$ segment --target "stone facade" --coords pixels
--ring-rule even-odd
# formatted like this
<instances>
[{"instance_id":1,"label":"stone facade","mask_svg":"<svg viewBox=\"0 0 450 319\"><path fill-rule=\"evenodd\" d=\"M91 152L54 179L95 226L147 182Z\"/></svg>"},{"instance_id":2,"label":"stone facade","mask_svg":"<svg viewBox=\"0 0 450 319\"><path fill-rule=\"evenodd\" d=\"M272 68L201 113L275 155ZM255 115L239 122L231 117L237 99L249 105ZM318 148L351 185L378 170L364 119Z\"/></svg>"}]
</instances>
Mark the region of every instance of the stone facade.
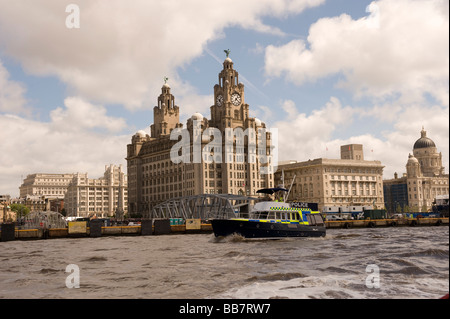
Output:
<instances>
[{"instance_id":1,"label":"stone facade","mask_svg":"<svg viewBox=\"0 0 450 319\"><path fill-rule=\"evenodd\" d=\"M64 202L67 217L86 217L94 215L98 217L109 217L114 216L117 210L127 213L127 181L126 176L123 171L122 166L108 165L105 168L105 172L103 177L98 179L89 179L87 173L81 173L74 174L72 181L68 187Z\"/></svg>"},{"instance_id":2,"label":"stone facade","mask_svg":"<svg viewBox=\"0 0 450 319\"><path fill-rule=\"evenodd\" d=\"M20 198L26 198L28 194L28 196L39 196L43 198L49 199L64 198L68 186L72 180L75 174L55 174L37 173L28 175L24 180L22 184L19 188L20 194Z\"/></svg>"},{"instance_id":3,"label":"stone facade","mask_svg":"<svg viewBox=\"0 0 450 319\"><path fill-rule=\"evenodd\" d=\"M298 201L318 203L319 209L321 212L325 206L373 206L379 208L384 207L383 194L383 185L382 176L384 167L380 161L369 161L363 160L363 146L360 144L350 144L341 147L341 159L328 159L322 158L300 162L280 165L275 175L275 184L282 185L288 189L292 186L287 201Z\"/></svg>"},{"instance_id":4,"label":"stone facade","mask_svg":"<svg viewBox=\"0 0 450 319\"><path fill-rule=\"evenodd\" d=\"M412 154L409 154L406 166L406 172L403 176L399 178L396 172L394 179L386 180L384 182L386 188L393 187L392 185L402 185L407 194L401 194L407 198L407 206L413 211L426 211L431 209L434 200L436 196L449 194L449 175L445 173L445 169L442 163L442 155L437 149L436 145L431 139L427 137L427 133L423 128L420 137L414 144ZM386 198L386 206L391 208L392 210L396 210L398 205L404 207L406 203L399 201L394 195Z\"/></svg>"}]
</instances>

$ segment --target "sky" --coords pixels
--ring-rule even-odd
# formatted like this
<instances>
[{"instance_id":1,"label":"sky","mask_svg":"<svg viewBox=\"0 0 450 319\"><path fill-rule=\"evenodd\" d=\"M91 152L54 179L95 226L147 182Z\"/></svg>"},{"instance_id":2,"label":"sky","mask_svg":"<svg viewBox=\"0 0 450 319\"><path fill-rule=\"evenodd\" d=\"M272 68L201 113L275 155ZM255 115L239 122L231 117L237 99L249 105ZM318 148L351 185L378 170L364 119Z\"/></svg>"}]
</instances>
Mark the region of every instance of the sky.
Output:
<instances>
[{"instance_id":1,"label":"sky","mask_svg":"<svg viewBox=\"0 0 450 319\"><path fill-rule=\"evenodd\" d=\"M394 171L403 175L408 156L423 127L442 153L446 174L449 166L449 0L226 0L164 0L109 0L0 0L0 194L19 195L19 187L26 175L36 173L88 173L91 179L103 176L105 164L126 165L126 146L137 131L144 130L148 133L153 120L153 111L166 76L181 113L182 124L197 111L210 119L210 106L214 104L213 92L227 49L245 89L245 101L250 107L250 116L259 118L270 128L278 129L278 159L304 161L317 158L340 158L340 146L351 143L363 144L365 160L380 160L384 166L383 178L393 178Z\"/></svg>"}]
</instances>

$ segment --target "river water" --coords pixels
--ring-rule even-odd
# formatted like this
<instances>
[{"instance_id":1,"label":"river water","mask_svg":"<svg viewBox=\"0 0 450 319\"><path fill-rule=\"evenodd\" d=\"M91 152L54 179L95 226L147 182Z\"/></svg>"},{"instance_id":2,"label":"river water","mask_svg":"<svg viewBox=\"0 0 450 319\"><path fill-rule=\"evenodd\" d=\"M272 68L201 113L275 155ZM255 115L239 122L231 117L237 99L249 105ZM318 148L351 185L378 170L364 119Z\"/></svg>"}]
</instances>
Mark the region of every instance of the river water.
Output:
<instances>
[{"instance_id":1,"label":"river water","mask_svg":"<svg viewBox=\"0 0 450 319\"><path fill-rule=\"evenodd\" d=\"M439 298L449 292L449 226L436 227L351 229L343 230L328 230L325 238L266 240L251 241L236 237L217 239L211 234L55 239L45 240L0 242L0 298L132 298L171 299L224 298L257 299L261 298L330 299L380 299ZM72 277L79 273L79 288L67 288L77 282ZM66 271L67 265L76 265L77 271Z\"/></svg>"}]
</instances>

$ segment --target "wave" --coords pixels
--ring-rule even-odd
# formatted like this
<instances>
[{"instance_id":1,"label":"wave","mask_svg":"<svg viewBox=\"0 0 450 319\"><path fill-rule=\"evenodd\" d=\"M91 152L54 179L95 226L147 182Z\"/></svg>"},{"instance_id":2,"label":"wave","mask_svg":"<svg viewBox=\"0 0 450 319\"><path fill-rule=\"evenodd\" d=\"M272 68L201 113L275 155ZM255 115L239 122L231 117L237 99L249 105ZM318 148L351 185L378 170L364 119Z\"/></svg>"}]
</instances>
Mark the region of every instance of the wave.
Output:
<instances>
[{"instance_id":1,"label":"wave","mask_svg":"<svg viewBox=\"0 0 450 319\"><path fill-rule=\"evenodd\" d=\"M405 253L399 255L399 256L404 257L417 257L432 256L440 258L447 258L448 260L449 255L449 251L447 250L435 248L430 248L428 249L418 250Z\"/></svg>"},{"instance_id":2,"label":"wave","mask_svg":"<svg viewBox=\"0 0 450 319\"><path fill-rule=\"evenodd\" d=\"M219 298L250 299L271 299L275 298L302 299L328 299L333 298L358 299L365 298L363 282L356 276L336 276L332 275L319 277L320 276L307 276L298 272L294 279L280 280L276 279L281 275L275 275L273 280L263 282L259 281L238 288L234 288L220 295ZM361 286L362 289L355 289L356 285Z\"/></svg>"},{"instance_id":3,"label":"wave","mask_svg":"<svg viewBox=\"0 0 450 319\"><path fill-rule=\"evenodd\" d=\"M248 282L271 281L284 281L291 280L297 278L303 278L307 276L301 273L270 273L272 274L268 274L260 276L255 276L251 277L246 280Z\"/></svg>"},{"instance_id":4,"label":"wave","mask_svg":"<svg viewBox=\"0 0 450 319\"><path fill-rule=\"evenodd\" d=\"M92 262L103 261L107 261L107 258L102 256L94 256L92 257L87 258L80 260L83 262Z\"/></svg>"},{"instance_id":5,"label":"wave","mask_svg":"<svg viewBox=\"0 0 450 319\"><path fill-rule=\"evenodd\" d=\"M380 288L374 288L366 287L365 276L354 275L304 276L300 275L301 276L288 280L258 281L236 288L231 289L213 298L244 299L410 299L423 298L436 299L448 292L448 280L446 283L441 280L426 278L420 278L414 279L410 277L408 281L400 281L393 277L392 280L385 280L381 277ZM417 271L411 269L408 271Z\"/></svg>"},{"instance_id":6,"label":"wave","mask_svg":"<svg viewBox=\"0 0 450 319\"><path fill-rule=\"evenodd\" d=\"M39 273L44 274L52 274L56 273L61 272L63 271L60 269L44 268L42 268L39 272Z\"/></svg>"}]
</instances>

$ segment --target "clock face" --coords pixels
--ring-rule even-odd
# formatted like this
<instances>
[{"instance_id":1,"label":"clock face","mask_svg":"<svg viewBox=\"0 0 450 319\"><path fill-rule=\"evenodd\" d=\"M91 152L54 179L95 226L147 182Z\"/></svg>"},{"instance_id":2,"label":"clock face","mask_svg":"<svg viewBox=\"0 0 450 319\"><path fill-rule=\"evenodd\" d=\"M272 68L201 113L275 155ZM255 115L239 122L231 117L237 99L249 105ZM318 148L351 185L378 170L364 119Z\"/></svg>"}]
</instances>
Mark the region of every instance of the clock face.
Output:
<instances>
[{"instance_id":1,"label":"clock face","mask_svg":"<svg viewBox=\"0 0 450 319\"><path fill-rule=\"evenodd\" d=\"M231 97L231 102L236 106L240 105L241 101L241 98L239 94L238 93L234 93Z\"/></svg>"},{"instance_id":2,"label":"clock face","mask_svg":"<svg viewBox=\"0 0 450 319\"><path fill-rule=\"evenodd\" d=\"M216 104L219 106L222 106L223 102L223 97L222 95L218 95L216 100Z\"/></svg>"}]
</instances>

